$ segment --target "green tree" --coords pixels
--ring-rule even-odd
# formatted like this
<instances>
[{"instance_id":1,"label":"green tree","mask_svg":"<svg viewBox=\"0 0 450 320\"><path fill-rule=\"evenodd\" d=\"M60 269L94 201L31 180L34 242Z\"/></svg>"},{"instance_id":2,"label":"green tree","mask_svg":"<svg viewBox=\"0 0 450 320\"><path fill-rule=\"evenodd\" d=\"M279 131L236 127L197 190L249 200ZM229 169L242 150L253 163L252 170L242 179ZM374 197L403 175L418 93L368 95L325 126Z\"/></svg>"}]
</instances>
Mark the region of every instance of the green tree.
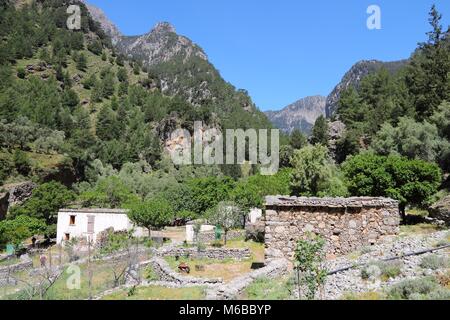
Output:
<instances>
[{"instance_id":1,"label":"green tree","mask_svg":"<svg viewBox=\"0 0 450 320\"><path fill-rule=\"evenodd\" d=\"M196 178L191 180L187 182L188 187L191 188L193 197L193 206L192 211L198 214L204 214L207 210L216 206L219 202L229 200L230 193L234 186L234 182L231 178L227 177L209 177L205 178Z\"/></svg>"},{"instance_id":2,"label":"green tree","mask_svg":"<svg viewBox=\"0 0 450 320\"><path fill-rule=\"evenodd\" d=\"M410 159L420 159L431 162L439 161L443 150L448 150L450 146L449 142L443 139L439 136L438 129L435 125L425 121L421 123L416 122L414 119L403 117L395 128L389 123L384 124L373 140L371 147L379 154L384 155L395 154L407 157Z\"/></svg>"},{"instance_id":3,"label":"green tree","mask_svg":"<svg viewBox=\"0 0 450 320\"><path fill-rule=\"evenodd\" d=\"M33 236L38 235L44 235L47 229L47 227L44 221L31 217L22 215L14 219L10 219L2 221L0 221L0 246L4 246L4 245L9 243L14 245L16 249L20 247L23 241Z\"/></svg>"},{"instance_id":4,"label":"green tree","mask_svg":"<svg viewBox=\"0 0 450 320\"><path fill-rule=\"evenodd\" d=\"M173 209L171 205L167 200L160 198L156 198L142 202L136 202L130 205L128 214L130 219L139 226L143 227L148 229L150 239L151 233L152 228L157 230L162 228L170 224L173 220L174 214Z\"/></svg>"},{"instance_id":5,"label":"green tree","mask_svg":"<svg viewBox=\"0 0 450 320\"><path fill-rule=\"evenodd\" d=\"M81 193L79 199L84 206L89 207L112 208L120 208L125 206L130 203L139 199L117 176L112 176L100 180L95 186Z\"/></svg>"},{"instance_id":6,"label":"green tree","mask_svg":"<svg viewBox=\"0 0 450 320\"><path fill-rule=\"evenodd\" d=\"M14 166L18 173L23 175L26 176L31 172L31 162L29 158L26 153L20 150L15 150L14 154L13 155L13 160Z\"/></svg>"},{"instance_id":7,"label":"green tree","mask_svg":"<svg viewBox=\"0 0 450 320\"><path fill-rule=\"evenodd\" d=\"M23 215L43 220L49 225L55 223L58 210L69 204L75 197L74 193L61 184L56 182L48 182L50 183L45 183L37 187L32 193L31 198L21 206L11 208L10 215L12 217L17 217Z\"/></svg>"},{"instance_id":8,"label":"green tree","mask_svg":"<svg viewBox=\"0 0 450 320\"><path fill-rule=\"evenodd\" d=\"M443 29L441 22L442 16L437 10L434 4L429 13L429 21L432 29L428 34L428 41L420 44L418 52L413 56L406 79L407 86L412 96L419 120L423 120L432 115L438 106L445 100L449 100L450 96L449 84L450 66L450 53L448 41L448 34Z\"/></svg>"},{"instance_id":9,"label":"green tree","mask_svg":"<svg viewBox=\"0 0 450 320\"><path fill-rule=\"evenodd\" d=\"M332 164L328 154L328 150L325 146L319 145L314 146L308 146L300 150L296 150L292 159L293 170L291 176L291 186L294 194L299 195L312 196L316 196L322 189L323 184L327 182L332 176Z\"/></svg>"},{"instance_id":10,"label":"green tree","mask_svg":"<svg viewBox=\"0 0 450 320\"><path fill-rule=\"evenodd\" d=\"M76 66L78 70L85 72L87 68L87 59L84 53L80 53L77 58L76 62Z\"/></svg>"},{"instance_id":11,"label":"green tree","mask_svg":"<svg viewBox=\"0 0 450 320\"><path fill-rule=\"evenodd\" d=\"M318 117L312 130L312 134L310 140L312 144L320 144L326 146L328 145L329 138L328 133L328 124L326 118L322 115Z\"/></svg>"},{"instance_id":12,"label":"green tree","mask_svg":"<svg viewBox=\"0 0 450 320\"><path fill-rule=\"evenodd\" d=\"M317 292L325 283L327 272L325 265L325 240L319 236L308 235L307 239L299 240L295 249L294 262L294 266L296 273L296 281L298 286L299 296L303 296L302 292L305 291L304 295L309 300L315 300Z\"/></svg>"},{"instance_id":13,"label":"green tree","mask_svg":"<svg viewBox=\"0 0 450 320\"><path fill-rule=\"evenodd\" d=\"M389 157L376 155L372 153L364 153L359 155L351 157L343 163L342 168L348 182L348 187L351 194L355 196L374 196L389 197L399 200L401 213L405 217L405 209L407 205L412 205L423 207L427 205L432 195L436 193L442 181L442 172L436 164L431 163L420 160L411 160L403 157L391 155Z\"/></svg>"},{"instance_id":14,"label":"green tree","mask_svg":"<svg viewBox=\"0 0 450 320\"><path fill-rule=\"evenodd\" d=\"M213 224L221 227L224 232L224 244L227 245L227 235L230 230L238 226L242 226L242 215L241 208L235 203L231 201L224 201L217 204L215 208L209 210L207 217L208 221Z\"/></svg>"},{"instance_id":15,"label":"green tree","mask_svg":"<svg viewBox=\"0 0 450 320\"><path fill-rule=\"evenodd\" d=\"M298 129L294 129L291 134L289 138L289 144L292 148L296 149L300 149L306 146L307 144L307 139L305 135Z\"/></svg>"}]
</instances>

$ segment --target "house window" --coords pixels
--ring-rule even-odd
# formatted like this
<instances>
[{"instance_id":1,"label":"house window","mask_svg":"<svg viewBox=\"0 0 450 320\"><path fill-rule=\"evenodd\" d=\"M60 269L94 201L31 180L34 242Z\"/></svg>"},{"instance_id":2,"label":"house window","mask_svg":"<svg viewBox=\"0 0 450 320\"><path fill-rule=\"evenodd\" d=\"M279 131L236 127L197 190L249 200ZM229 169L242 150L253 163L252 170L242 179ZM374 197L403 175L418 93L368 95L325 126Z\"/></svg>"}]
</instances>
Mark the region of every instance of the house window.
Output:
<instances>
[{"instance_id":1,"label":"house window","mask_svg":"<svg viewBox=\"0 0 450 320\"><path fill-rule=\"evenodd\" d=\"M65 233L65 241L69 241L70 239L70 234L69 233Z\"/></svg>"},{"instance_id":2,"label":"house window","mask_svg":"<svg viewBox=\"0 0 450 320\"><path fill-rule=\"evenodd\" d=\"M70 226L74 226L76 221L76 216L72 215L71 217L70 215Z\"/></svg>"}]
</instances>

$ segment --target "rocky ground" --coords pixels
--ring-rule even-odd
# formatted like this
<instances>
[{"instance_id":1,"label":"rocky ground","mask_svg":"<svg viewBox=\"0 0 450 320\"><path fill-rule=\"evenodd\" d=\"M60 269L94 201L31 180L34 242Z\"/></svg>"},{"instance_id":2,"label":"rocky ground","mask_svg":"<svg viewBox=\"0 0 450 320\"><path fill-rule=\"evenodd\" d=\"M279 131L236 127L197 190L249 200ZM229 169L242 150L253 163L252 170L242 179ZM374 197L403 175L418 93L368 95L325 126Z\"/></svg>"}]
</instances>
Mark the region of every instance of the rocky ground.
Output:
<instances>
[{"instance_id":1,"label":"rocky ground","mask_svg":"<svg viewBox=\"0 0 450 320\"><path fill-rule=\"evenodd\" d=\"M363 279L362 274L363 267L358 265L371 265L380 260L395 257L400 257L407 254L423 250L435 248L449 243L450 231L441 231L430 234L391 238L382 243L365 248L353 254L338 258L327 263L328 270L332 271L354 265L359 266L349 270L330 275L327 280L324 297L326 299L339 299L348 293L358 293L380 291L406 279L411 279L445 272L444 269L433 270L422 268L421 263L423 258L431 255L444 256L450 259L450 248L424 254L400 258L392 262L400 266L400 274L392 278L384 279L380 276L367 279Z\"/></svg>"}]
</instances>

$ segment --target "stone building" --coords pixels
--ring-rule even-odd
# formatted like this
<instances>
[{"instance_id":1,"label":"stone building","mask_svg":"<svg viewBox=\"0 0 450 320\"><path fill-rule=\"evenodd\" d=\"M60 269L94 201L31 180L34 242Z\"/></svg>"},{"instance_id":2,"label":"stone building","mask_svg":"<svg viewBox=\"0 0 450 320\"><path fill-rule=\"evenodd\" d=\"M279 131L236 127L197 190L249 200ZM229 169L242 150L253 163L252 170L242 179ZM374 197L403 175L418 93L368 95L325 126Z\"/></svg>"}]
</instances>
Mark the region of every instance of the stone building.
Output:
<instances>
[{"instance_id":1,"label":"stone building","mask_svg":"<svg viewBox=\"0 0 450 320\"><path fill-rule=\"evenodd\" d=\"M396 200L384 198L314 198L271 196L266 197L265 232L266 259L270 259L282 257L292 259L297 241L309 233L320 234L326 241L326 249L329 256L346 254L364 246L374 244L383 237L398 234L400 221L399 204Z\"/></svg>"}]
</instances>

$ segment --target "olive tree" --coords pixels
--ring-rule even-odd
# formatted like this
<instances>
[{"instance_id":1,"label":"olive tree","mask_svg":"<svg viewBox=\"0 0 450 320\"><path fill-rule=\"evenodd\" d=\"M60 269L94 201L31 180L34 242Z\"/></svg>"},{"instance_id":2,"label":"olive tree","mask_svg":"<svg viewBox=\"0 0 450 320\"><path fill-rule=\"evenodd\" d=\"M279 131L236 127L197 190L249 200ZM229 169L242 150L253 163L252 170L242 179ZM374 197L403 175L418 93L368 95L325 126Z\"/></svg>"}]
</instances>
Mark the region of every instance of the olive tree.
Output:
<instances>
[{"instance_id":1,"label":"olive tree","mask_svg":"<svg viewBox=\"0 0 450 320\"><path fill-rule=\"evenodd\" d=\"M209 212L208 217L209 222L216 225L221 227L224 232L224 243L226 246L227 240L227 234L231 229L240 225L242 215L241 208L233 202L229 201L225 201L219 203L216 207Z\"/></svg>"}]
</instances>

